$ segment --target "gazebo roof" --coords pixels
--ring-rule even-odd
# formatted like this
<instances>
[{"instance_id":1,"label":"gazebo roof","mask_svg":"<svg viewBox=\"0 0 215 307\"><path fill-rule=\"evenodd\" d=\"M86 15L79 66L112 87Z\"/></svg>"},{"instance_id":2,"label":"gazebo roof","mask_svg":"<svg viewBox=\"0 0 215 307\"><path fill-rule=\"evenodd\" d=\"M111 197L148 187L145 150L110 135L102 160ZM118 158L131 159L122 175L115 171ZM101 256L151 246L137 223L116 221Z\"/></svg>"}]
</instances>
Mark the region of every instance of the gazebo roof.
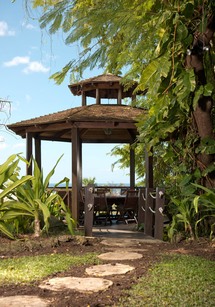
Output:
<instances>
[{"instance_id":1,"label":"gazebo roof","mask_svg":"<svg viewBox=\"0 0 215 307\"><path fill-rule=\"evenodd\" d=\"M26 137L26 132L34 133L33 134L42 140L46 140L71 142L71 130L74 126L80 129L80 135L82 142L91 143L128 143L133 141L137 134L136 124L139 116L144 115L146 111L143 109L125 105L119 105L101 104L99 105L90 105L73 108L55 113L42 116L8 125L8 128L15 132L17 134L24 138Z\"/></svg>"},{"instance_id":2,"label":"gazebo roof","mask_svg":"<svg viewBox=\"0 0 215 307\"><path fill-rule=\"evenodd\" d=\"M83 92L84 92L86 96L92 97L96 98L96 89L99 89L100 93L100 98L104 98L113 99L118 97L118 93L119 89L122 89L122 98L131 97L132 97L134 91L138 84L136 81L131 81L129 82L129 86L125 86L121 83L122 79L122 77L108 73L107 74L103 74L98 76L86 79L79 82L68 85L69 88L73 95L77 95L79 96L83 94ZM143 92L140 93L143 94Z\"/></svg>"}]
</instances>

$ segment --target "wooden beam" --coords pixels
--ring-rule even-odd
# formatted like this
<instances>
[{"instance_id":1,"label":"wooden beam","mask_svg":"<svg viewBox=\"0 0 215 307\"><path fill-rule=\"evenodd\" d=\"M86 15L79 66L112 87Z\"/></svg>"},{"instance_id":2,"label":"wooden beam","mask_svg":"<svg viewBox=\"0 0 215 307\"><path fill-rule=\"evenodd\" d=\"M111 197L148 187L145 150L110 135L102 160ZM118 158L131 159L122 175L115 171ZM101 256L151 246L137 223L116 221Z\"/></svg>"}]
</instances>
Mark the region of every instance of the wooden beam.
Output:
<instances>
[{"instance_id":1,"label":"wooden beam","mask_svg":"<svg viewBox=\"0 0 215 307\"><path fill-rule=\"evenodd\" d=\"M58 139L62 137L64 136L62 135L69 134L71 130L71 128L69 129L65 129L58 132L54 134L53 135L53 139L56 139L54 138Z\"/></svg>"},{"instance_id":2,"label":"wooden beam","mask_svg":"<svg viewBox=\"0 0 215 307\"><path fill-rule=\"evenodd\" d=\"M96 88L103 89L101 90L108 89L119 89L119 87L122 86L118 83L120 82L114 82L110 81L112 82L107 82L101 83L103 82L96 83L98 82L94 83L93 82L89 84L83 84L82 89L82 90L88 92L86 91L94 90Z\"/></svg>"},{"instance_id":3,"label":"wooden beam","mask_svg":"<svg viewBox=\"0 0 215 307\"><path fill-rule=\"evenodd\" d=\"M68 123L60 122L55 124L45 125L31 126L30 126L26 128L26 132L43 133L47 131L48 132L55 131L59 132L59 131L71 129L74 125L75 126L79 128L110 128L115 129L113 128L132 129L136 129L136 125L134 120L133 124L132 122L119 122L112 120L114 121L104 121L106 120L97 122L99 121L94 122L90 121L82 122L66 122Z\"/></svg>"},{"instance_id":4,"label":"wooden beam","mask_svg":"<svg viewBox=\"0 0 215 307\"><path fill-rule=\"evenodd\" d=\"M135 140L137 133L137 131L133 129L128 129L128 132L132 140Z\"/></svg>"},{"instance_id":5,"label":"wooden beam","mask_svg":"<svg viewBox=\"0 0 215 307\"><path fill-rule=\"evenodd\" d=\"M100 122L76 122L74 125L80 128L103 128L120 129L137 129L135 122L131 123L132 122L113 122L115 121L109 122L102 121Z\"/></svg>"},{"instance_id":6,"label":"wooden beam","mask_svg":"<svg viewBox=\"0 0 215 307\"><path fill-rule=\"evenodd\" d=\"M57 131L62 130L71 129L71 128L73 124L70 122L58 122L60 123L52 124L41 124L27 127L26 130L28 132L38 132L38 133L46 131Z\"/></svg>"}]
</instances>

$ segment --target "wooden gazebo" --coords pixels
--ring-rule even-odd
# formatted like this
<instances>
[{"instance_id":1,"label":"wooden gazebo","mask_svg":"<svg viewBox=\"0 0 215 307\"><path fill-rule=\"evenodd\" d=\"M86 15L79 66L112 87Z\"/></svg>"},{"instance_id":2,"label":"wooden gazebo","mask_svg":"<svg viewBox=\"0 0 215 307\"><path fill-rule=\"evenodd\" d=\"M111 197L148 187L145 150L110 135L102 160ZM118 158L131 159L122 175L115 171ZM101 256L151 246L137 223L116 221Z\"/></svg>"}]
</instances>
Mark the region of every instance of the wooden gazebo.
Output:
<instances>
[{"instance_id":1,"label":"wooden gazebo","mask_svg":"<svg viewBox=\"0 0 215 307\"><path fill-rule=\"evenodd\" d=\"M82 98L82 106L35 118L8 125L7 127L23 138L26 138L26 157L28 161L33 154L40 168L41 166L41 141L45 140L54 141L71 142L72 146L72 204L71 208L73 218L77 220L80 193L79 192L82 186L82 143L126 143L133 144L137 137L138 133L136 125L139 116L146 114L144 109L122 104L122 100L125 98L135 99L134 90L137 85L134 81L128 90L121 83L121 77L110 74L105 74L93 78L87 79L69 86L70 91L75 95L80 95ZM130 186L135 187L135 154L132 145L130 148ZM88 97L94 98L96 104L88 104ZM32 165L26 169L28 174L32 174ZM33 139L35 143L35 153L33 153ZM106 98L109 103L111 99L111 104L103 103Z\"/></svg>"}]
</instances>

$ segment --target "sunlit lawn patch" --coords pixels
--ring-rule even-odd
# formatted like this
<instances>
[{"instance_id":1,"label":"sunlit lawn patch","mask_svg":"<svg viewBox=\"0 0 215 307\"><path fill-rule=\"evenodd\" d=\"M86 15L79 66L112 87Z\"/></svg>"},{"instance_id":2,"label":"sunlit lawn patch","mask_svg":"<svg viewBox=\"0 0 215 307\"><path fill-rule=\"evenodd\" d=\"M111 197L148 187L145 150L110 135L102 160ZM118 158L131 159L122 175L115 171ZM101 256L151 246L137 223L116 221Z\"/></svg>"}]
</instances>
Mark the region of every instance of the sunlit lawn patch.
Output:
<instances>
[{"instance_id":1,"label":"sunlit lawn patch","mask_svg":"<svg viewBox=\"0 0 215 307\"><path fill-rule=\"evenodd\" d=\"M125 299L121 300L121 304L117 306L187 306L214 306L215 298L215 262L198 257L177 255L178 256L168 256L164 257L163 261L152 268L147 275L141 278L136 286L135 286L128 292L129 296Z\"/></svg>"},{"instance_id":2,"label":"sunlit lawn patch","mask_svg":"<svg viewBox=\"0 0 215 307\"><path fill-rule=\"evenodd\" d=\"M99 263L95 253L90 253L82 256L73 256L66 254L56 254L35 256L21 257L18 258L4 259L0 261L0 284L23 283L30 283L28 282L39 280L51 274L67 270L72 266Z\"/></svg>"}]
</instances>

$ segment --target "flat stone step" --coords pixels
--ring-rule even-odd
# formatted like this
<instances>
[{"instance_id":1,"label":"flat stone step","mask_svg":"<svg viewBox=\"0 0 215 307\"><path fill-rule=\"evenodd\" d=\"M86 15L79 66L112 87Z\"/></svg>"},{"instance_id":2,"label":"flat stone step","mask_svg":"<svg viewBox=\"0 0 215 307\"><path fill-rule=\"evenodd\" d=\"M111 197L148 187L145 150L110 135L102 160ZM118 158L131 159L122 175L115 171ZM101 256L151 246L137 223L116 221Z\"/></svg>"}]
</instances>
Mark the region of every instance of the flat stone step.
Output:
<instances>
[{"instance_id":1,"label":"flat stone step","mask_svg":"<svg viewBox=\"0 0 215 307\"><path fill-rule=\"evenodd\" d=\"M128 260L132 260L139 259L143 257L142 254L134 252L127 252L123 250L124 251L120 250L119 251L109 252L98 255L98 258L104 260L114 260L119 261Z\"/></svg>"},{"instance_id":2,"label":"flat stone step","mask_svg":"<svg viewBox=\"0 0 215 307\"><path fill-rule=\"evenodd\" d=\"M89 278L69 277L65 277L59 278L61 277L57 277L44 281L39 287L43 289L48 289L54 291L61 291L66 289L70 289L75 290L81 292L97 292L103 290L105 290L110 287L113 283L113 282L106 279L100 278L91 277Z\"/></svg>"},{"instance_id":3,"label":"flat stone step","mask_svg":"<svg viewBox=\"0 0 215 307\"><path fill-rule=\"evenodd\" d=\"M130 271L134 270L135 268L129 265L121 264L122 263L117 263L115 264L109 264L95 265L88 268L87 267L85 271L88 275L95 276L107 276L114 275L125 274Z\"/></svg>"},{"instance_id":4,"label":"flat stone step","mask_svg":"<svg viewBox=\"0 0 215 307\"><path fill-rule=\"evenodd\" d=\"M139 247L141 245L139 240L132 239L134 240L128 239L119 239L113 238L112 240L108 239L105 239L101 241L101 244L108 246L112 246L116 247L115 246L124 248L131 247Z\"/></svg>"},{"instance_id":5,"label":"flat stone step","mask_svg":"<svg viewBox=\"0 0 215 307\"><path fill-rule=\"evenodd\" d=\"M12 296L4 297L0 297L0 306L3 307L21 307L19 306L26 307L45 307L50 306L50 302L44 299L40 298L36 296L20 295L18 296Z\"/></svg>"}]
</instances>

